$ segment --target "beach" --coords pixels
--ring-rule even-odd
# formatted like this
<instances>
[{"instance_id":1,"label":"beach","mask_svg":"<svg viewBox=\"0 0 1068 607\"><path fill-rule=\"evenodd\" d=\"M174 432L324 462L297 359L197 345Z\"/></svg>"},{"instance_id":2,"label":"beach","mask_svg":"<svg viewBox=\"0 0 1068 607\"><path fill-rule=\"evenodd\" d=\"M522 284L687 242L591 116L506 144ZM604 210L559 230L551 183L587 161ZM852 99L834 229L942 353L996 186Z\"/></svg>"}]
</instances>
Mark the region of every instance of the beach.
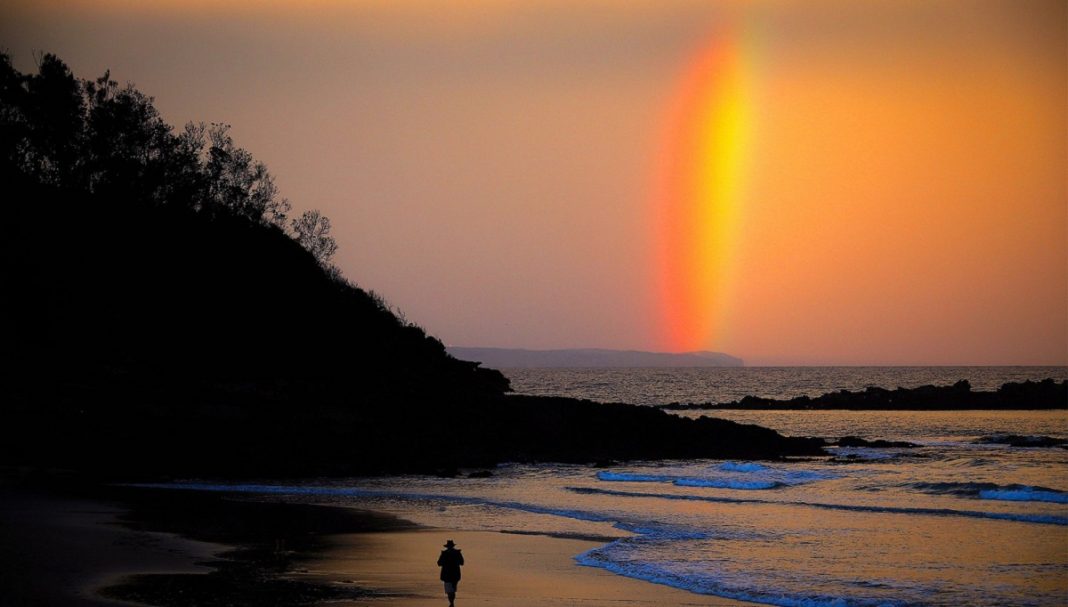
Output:
<instances>
[{"instance_id":1,"label":"beach","mask_svg":"<svg viewBox=\"0 0 1068 607\"><path fill-rule=\"evenodd\" d=\"M600 569L578 566L573 557L605 543L594 539L484 531L458 532L414 526L382 513L332 506L254 501L226 495L103 488L75 492L4 486L0 530L0 592L9 606L59 604L89 607L137 604L162 605L311 605L327 600L333 605L380 605L394 607L419 607L446 604L435 561L444 539L454 539L468 558L456 605L631 605L727 606L749 604L625 578ZM223 529L238 518L244 522L233 528Z\"/></svg>"},{"instance_id":2,"label":"beach","mask_svg":"<svg viewBox=\"0 0 1068 607\"><path fill-rule=\"evenodd\" d=\"M509 605L516 607L566 605L601 607L624 605L638 607L664 605L725 607L752 604L687 592L673 588L618 576L600 569L578 566L572 557L605 543L588 540L484 531L453 533L437 529L421 529L409 531L336 536L337 544L327 551L322 559L308 564L309 574L337 580L347 576L358 585L397 594L357 604L379 604L392 607L436 607L446 604L435 561L444 539L454 539L467 559L457 596L457 605L474 606Z\"/></svg>"},{"instance_id":3,"label":"beach","mask_svg":"<svg viewBox=\"0 0 1068 607\"><path fill-rule=\"evenodd\" d=\"M85 607L121 605L125 603L104 597L97 591L118 582L128 574L202 574L212 570L206 563L227 546L187 539L175 534L133 529L119 524L119 517L125 510L120 504L100 499L61 495L55 492L3 487L0 491L0 592L7 606L62 605Z\"/></svg>"},{"instance_id":4,"label":"beach","mask_svg":"<svg viewBox=\"0 0 1068 607\"><path fill-rule=\"evenodd\" d=\"M187 480L145 479L136 484L50 473L0 476L0 590L5 605L150 605L172 607L346 605L418 607L447 604L435 561L445 541L454 540L467 558L456 605L652 605L837 604L859 607L888 604L1061 606L1068 586L1065 544L1068 539L1068 489L1064 477L1068 420L1063 411L865 412L808 411L790 413L744 411L729 414L738 421L773 427L795 437L821 433L886 439L883 446L828 446L826 457L776 460L642 460L606 465L527 463L458 471L457 475L415 474L381 476Z\"/></svg>"}]
</instances>

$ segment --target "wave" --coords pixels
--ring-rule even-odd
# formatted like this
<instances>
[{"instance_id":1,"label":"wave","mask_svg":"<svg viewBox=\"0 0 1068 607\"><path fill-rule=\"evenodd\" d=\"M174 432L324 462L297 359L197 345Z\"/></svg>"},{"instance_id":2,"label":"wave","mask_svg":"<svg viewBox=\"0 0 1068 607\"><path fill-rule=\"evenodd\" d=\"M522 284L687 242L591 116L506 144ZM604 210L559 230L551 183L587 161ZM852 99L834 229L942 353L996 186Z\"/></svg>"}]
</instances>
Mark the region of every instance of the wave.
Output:
<instances>
[{"instance_id":1,"label":"wave","mask_svg":"<svg viewBox=\"0 0 1068 607\"><path fill-rule=\"evenodd\" d=\"M1037 490L1030 487L1025 487L1019 490L1006 489L986 490L980 491L979 496L982 499L1013 501L1035 501L1068 504L1068 495L1062 492Z\"/></svg>"},{"instance_id":2,"label":"wave","mask_svg":"<svg viewBox=\"0 0 1068 607\"><path fill-rule=\"evenodd\" d=\"M838 475L826 472L813 471L809 470L791 470L784 473L784 482L788 484L798 484L823 480L838 478Z\"/></svg>"},{"instance_id":3,"label":"wave","mask_svg":"<svg viewBox=\"0 0 1068 607\"><path fill-rule=\"evenodd\" d=\"M832 473L802 469L776 468L753 462L740 462L728 461L716 467L718 471L740 473L746 478L757 476L776 480L785 485L801 484L802 483L836 478L838 476Z\"/></svg>"},{"instance_id":4,"label":"wave","mask_svg":"<svg viewBox=\"0 0 1068 607\"><path fill-rule=\"evenodd\" d=\"M610 482L631 482L670 483L677 486L745 490L766 490L792 486L833 478L833 474L809 470L785 470L772 468L749 462L739 463L727 462L713 469L728 473L724 475L702 476L685 476L605 471L597 471L596 478L601 481Z\"/></svg>"},{"instance_id":5,"label":"wave","mask_svg":"<svg viewBox=\"0 0 1068 607\"><path fill-rule=\"evenodd\" d=\"M736 600L756 602L783 607L897 607L905 605L904 601L881 598L831 596L792 593L772 588L763 589L750 586L737 585L708 573L689 570L676 572L667 564L631 560L627 554L617 555L613 552L626 546L617 541L604 547L591 550L575 557L576 562L583 566L600 568L619 575L676 588L703 595L712 595Z\"/></svg>"},{"instance_id":6,"label":"wave","mask_svg":"<svg viewBox=\"0 0 1068 607\"><path fill-rule=\"evenodd\" d=\"M599 471L596 475L598 480L610 482L673 482L677 477L662 475L637 474L605 471Z\"/></svg>"},{"instance_id":7,"label":"wave","mask_svg":"<svg viewBox=\"0 0 1068 607\"><path fill-rule=\"evenodd\" d=\"M1047 447L1068 446L1068 440L1061 438L1039 435L1019 435L1004 433L990 435L981 437L974 441L975 444L1003 444L1015 447Z\"/></svg>"},{"instance_id":8,"label":"wave","mask_svg":"<svg viewBox=\"0 0 1068 607\"><path fill-rule=\"evenodd\" d=\"M778 488L786 485L776 481L770 481L752 480L748 481L742 480L718 479L686 478L681 478L674 481L674 485L688 487L701 487L746 490L761 490Z\"/></svg>"},{"instance_id":9,"label":"wave","mask_svg":"<svg viewBox=\"0 0 1068 607\"><path fill-rule=\"evenodd\" d=\"M1068 492L1045 487L1016 484L1006 485L1000 485L993 483L961 482L919 482L905 485L927 493L954 495L981 499L1009 501L1030 501L1068 504Z\"/></svg>"},{"instance_id":10,"label":"wave","mask_svg":"<svg viewBox=\"0 0 1068 607\"><path fill-rule=\"evenodd\" d=\"M746 490L758 490L771 489L783 486L783 484L775 481L745 480L740 480L717 478L702 478L624 473L601 471L596 474L599 480L609 482L646 482L669 483L679 486L692 487L701 487Z\"/></svg>"},{"instance_id":11,"label":"wave","mask_svg":"<svg viewBox=\"0 0 1068 607\"><path fill-rule=\"evenodd\" d=\"M978 457L956 457L942 461L946 466L961 468L974 468L1000 465L999 461L990 458ZM974 446L974 443L964 443L962 447Z\"/></svg>"},{"instance_id":12,"label":"wave","mask_svg":"<svg viewBox=\"0 0 1068 607\"><path fill-rule=\"evenodd\" d=\"M498 533L509 535L536 536L587 541L593 542L606 543L614 541L619 538L610 536L585 533L532 530L508 529L500 529Z\"/></svg>"},{"instance_id":13,"label":"wave","mask_svg":"<svg viewBox=\"0 0 1068 607\"><path fill-rule=\"evenodd\" d=\"M760 472L768 470L769 468L758 463L752 462L737 462L729 461L718 466L718 469L722 471L733 472Z\"/></svg>"},{"instance_id":14,"label":"wave","mask_svg":"<svg viewBox=\"0 0 1068 607\"><path fill-rule=\"evenodd\" d=\"M871 461L892 459L897 457L901 454L892 450L871 448L869 447L827 447L835 455L836 459L843 460Z\"/></svg>"},{"instance_id":15,"label":"wave","mask_svg":"<svg viewBox=\"0 0 1068 607\"><path fill-rule=\"evenodd\" d=\"M739 504L753 503L760 504L798 506L830 510L913 515L948 516L1002 520L1029 523L1068 526L1068 517L1055 515L991 512L942 508L876 506L796 501L785 502L755 498L740 498L702 495L631 492L582 487L566 487L570 491L582 494L597 494L617 497L644 498Z\"/></svg>"}]
</instances>

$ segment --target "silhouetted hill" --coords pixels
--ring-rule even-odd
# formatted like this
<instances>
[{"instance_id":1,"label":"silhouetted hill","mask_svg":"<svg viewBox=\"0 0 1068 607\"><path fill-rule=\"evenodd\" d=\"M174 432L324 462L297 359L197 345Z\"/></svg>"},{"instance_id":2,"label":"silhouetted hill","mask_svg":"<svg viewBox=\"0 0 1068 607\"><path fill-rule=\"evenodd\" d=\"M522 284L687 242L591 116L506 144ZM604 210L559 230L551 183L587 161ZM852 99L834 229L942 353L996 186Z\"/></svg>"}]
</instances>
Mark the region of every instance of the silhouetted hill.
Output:
<instances>
[{"instance_id":1,"label":"silhouetted hill","mask_svg":"<svg viewBox=\"0 0 1068 607\"><path fill-rule=\"evenodd\" d=\"M739 367L744 365L741 359L723 353L702 351L683 353L672 353L601 349L564 349L542 350L451 346L446 349L450 354L459 359L479 362L489 368L549 368L578 367L599 368L618 367Z\"/></svg>"},{"instance_id":2,"label":"silhouetted hill","mask_svg":"<svg viewBox=\"0 0 1068 607\"><path fill-rule=\"evenodd\" d=\"M150 99L105 77L93 82L77 82L58 59L45 55L38 76L24 76L13 70L5 57L0 69L3 144L2 176L6 195L3 275L5 304L11 311L13 339L4 340L15 366L7 368L14 378L42 370L52 377L116 377L223 378L229 381L343 376L366 392L501 394L508 386L501 374L449 357L441 343L420 328L400 321L382 300L347 282L327 261L334 248L327 221L315 213L288 220L289 202L279 197L265 168L231 142L224 126L191 125L177 134L156 115Z\"/></svg>"},{"instance_id":3,"label":"silhouetted hill","mask_svg":"<svg viewBox=\"0 0 1068 607\"><path fill-rule=\"evenodd\" d=\"M460 393L501 393L508 385L498 374L449 357L440 343L417 327L403 323L371 295L332 277L304 250L278 229L254 225L237 216L208 219L180 208L146 207L132 201L65 192L54 188L23 184L22 196L9 214L13 229L6 240L14 266L5 268L9 309L15 310L15 340L7 341L18 373L44 370L49 376L159 376L182 380L193 377L257 380L346 376L370 392L382 386L415 394L454 390Z\"/></svg>"},{"instance_id":4,"label":"silhouetted hill","mask_svg":"<svg viewBox=\"0 0 1068 607\"><path fill-rule=\"evenodd\" d=\"M28 465L74 467L110 474L288 475L373 473L490 465L505 460L587 461L641 457L741 456L764 457L819 452L818 441L787 439L765 429L719 421L688 421L655 410L560 399L507 397L508 382L499 372L450 357L440 341L398 318L380 298L346 281L328 261L336 246L326 218L313 211L289 219L289 202L279 197L266 168L233 144L224 126L189 125L179 133L161 121L149 98L130 87L121 88L106 76L95 81L77 81L57 57L44 55L37 75L22 75L0 54L0 182L5 191L0 300L4 308L0 462Z\"/></svg>"}]
</instances>

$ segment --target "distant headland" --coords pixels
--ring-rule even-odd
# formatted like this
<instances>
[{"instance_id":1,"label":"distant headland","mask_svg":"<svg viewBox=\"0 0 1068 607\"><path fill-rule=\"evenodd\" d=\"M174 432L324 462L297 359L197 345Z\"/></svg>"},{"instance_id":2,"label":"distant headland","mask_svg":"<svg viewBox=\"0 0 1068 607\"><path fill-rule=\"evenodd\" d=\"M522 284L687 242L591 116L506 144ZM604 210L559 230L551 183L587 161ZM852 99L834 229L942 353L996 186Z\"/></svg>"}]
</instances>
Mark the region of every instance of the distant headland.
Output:
<instances>
[{"instance_id":1,"label":"distant headland","mask_svg":"<svg viewBox=\"0 0 1068 607\"><path fill-rule=\"evenodd\" d=\"M675 353L603 349L594 348L537 350L483 347L448 347L447 352L457 359L478 362L489 368L552 368L575 367L605 368L612 367L743 367L744 360L724 353L705 351Z\"/></svg>"}]
</instances>

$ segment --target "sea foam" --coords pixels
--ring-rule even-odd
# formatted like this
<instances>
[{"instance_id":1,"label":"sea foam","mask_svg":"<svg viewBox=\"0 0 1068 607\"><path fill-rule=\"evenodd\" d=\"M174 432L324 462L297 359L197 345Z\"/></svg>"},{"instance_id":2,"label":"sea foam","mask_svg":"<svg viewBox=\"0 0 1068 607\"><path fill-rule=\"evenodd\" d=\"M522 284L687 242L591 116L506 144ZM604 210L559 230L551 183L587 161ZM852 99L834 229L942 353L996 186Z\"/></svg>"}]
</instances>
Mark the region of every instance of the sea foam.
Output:
<instances>
[{"instance_id":1,"label":"sea foam","mask_svg":"<svg viewBox=\"0 0 1068 607\"><path fill-rule=\"evenodd\" d=\"M771 489L783 486L783 484L775 481L759 480L742 480L705 478L682 478L674 480L674 484L678 486L691 487L702 487L747 490L760 490Z\"/></svg>"},{"instance_id":2,"label":"sea foam","mask_svg":"<svg viewBox=\"0 0 1068 607\"><path fill-rule=\"evenodd\" d=\"M718 466L718 469L722 471L733 472L759 472L767 470L769 469L765 466L754 462L740 462L728 461Z\"/></svg>"},{"instance_id":3,"label":"sea foam","mask_svg":"<svg viewBox=\"0 0 1068 607\"><path fill-rule=\"evenodd\" d=\"M745 498L703 495L651 493L619 491L584 487L567 487L568 490L578 493L607 495L616 497L651 498L670 500L699 501L717 503L790 505L830 510L911 515L948 516L1002 520L1029 523L1068 526L1068 517L1056 515L978 511L941 508L882 506L798 501L786 502L755 498Z\"/></svg>"},{"instance_id":4,"label":"sea foam","mask_svg":"<svg viewBox=\"0 0 1068 607\"><path fill-rule=\"evenodd\" d=\"M1024 487L1019 489L997 489L979 490L979 497L982 499L1012 501L1032 501L1068 504L1068 493L1053 491L1049 491L1041 490L1029 487Z\"/></svg>"},{"instance_id":5,"label":"sea foam","mask_svg":"<svg viewBox=\"0 0 1068 607\"><path fill-rule=\"evenodd\" d=\"M727 462L711 469L713 473L700 476L688 476L605 471L597 471L596 478L601 481L617 482L668 483L683 487L708 488L743 490L767 490L797 485L834 478L833 474L811 470L797 469L778 469L751 462Z\"/></svg>"},{"instance_id":6,"label":"sea foam","mask_svg":"<svg viewBox=\"0 0 1068 607\"><path fill-rule=\"evenodd\" d=\"M709 572L696 572L691 569L677 570L669 563L661 563L636 560L625 550L629 545L618 540L601 548L594 549L574 557L577 563L584 566L600 568L623 576L681 589L698 594L709 595L738 600L755 602L782 607L902 607L906 602L873 597L850 597L819 595L808 595L770 587L764 588L758 586L758 577L749 577L746 583L728 580Z\"/></svg>"},{"instance_id":7,"label":"sea foam","mask_svg":"<svg viewBox=\"0 0 1068 607\"><path fill-rule=\"evenodd\" d=\"M1068 492L1046 487L1017 484L1003 485L992 483L970 482L919 482L906 485L926 493L952 495L980 499L1025 502L1042 502L1068 504Z\"/></svg>"}]
</instances>

